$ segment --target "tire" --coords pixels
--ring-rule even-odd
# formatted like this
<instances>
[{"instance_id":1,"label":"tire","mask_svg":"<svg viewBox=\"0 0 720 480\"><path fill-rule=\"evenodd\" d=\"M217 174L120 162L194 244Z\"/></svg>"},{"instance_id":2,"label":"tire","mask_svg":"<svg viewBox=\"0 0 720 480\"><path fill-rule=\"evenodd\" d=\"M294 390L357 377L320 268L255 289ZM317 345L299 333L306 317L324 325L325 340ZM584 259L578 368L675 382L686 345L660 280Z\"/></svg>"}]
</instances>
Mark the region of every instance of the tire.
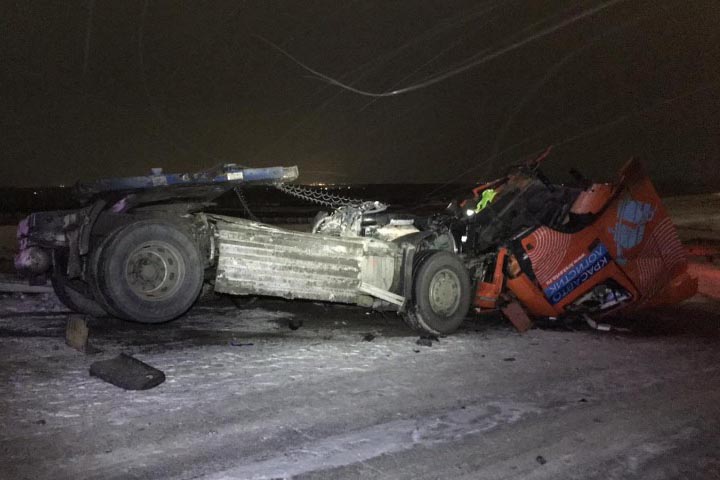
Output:
<instances>
[{"instance_id":1,"label":"tire","mask_svg":"<svg viewBox=\"0 0 720 480\"><path fill-rule=\"evenodd\" d=\"M424 257L414 277L414 304L405 315L405 322L416 330L438 335L452 333L461 325L469 310L471 299L471 285L468 271L457 255L446 251L437 251Z\"/></svg>"},{"instance_id":2,"label":"tire","mask_svg":"<svg viewBox=\"0 0 720 480\"><path fill-rule=\"evenodd\" d=\"M418 331L424 331L423 327L420 325L414 312L414 305L406 311L401 317L406 325L412 329ZM436 250L420 250L415 255L413 261L413 279L417 276L416 274L423 263L427 258L437 252Z\"/></svg>"},{"instance_id":3,"label":"tire","mask_svg":"<svg viewBox=\"0 0 720 480\"><path fill-rule=\"evenodd\" d=\"M51 280L52 286L55 293L58 298L66 307L75 312L93 316L94 317L105 317L108 315L105 309L91 297L92 295L89 290L89 286L83 284L79 281L73 281L61 274L52 274Z\"/></svg>"},{"instance_id":4,"label":"tire","mask_svg":"<svg viewBox=\"0 0 720 480\"><path fill-rule=\"evenodd\" d=\"M102 254L108 244L124 227L120 227L104 237L93 249L90 254L87 268L88 278L88 282L92 296L99 305L110 315L117 318L123 318L122 312L113 307L110 303L107 297L101 290L99 286L98 279L99 263Z\"/></svg>"},{"instance_id":5,"label":"tire","mask_svg":"<svg viewBox=\"0 0 720 480\"><path fill-rule=\"evenodd\" d=\"M110 235L99 249L95 263L95 284L99 292L110 308L110 312L121 318L142 323L159 323L172 320L187 312L197 299L201 291L204 277L203 264L196 243L179 227L171 223L155 220L144 220L127 225Z\"/></svg>"}]
</instances>

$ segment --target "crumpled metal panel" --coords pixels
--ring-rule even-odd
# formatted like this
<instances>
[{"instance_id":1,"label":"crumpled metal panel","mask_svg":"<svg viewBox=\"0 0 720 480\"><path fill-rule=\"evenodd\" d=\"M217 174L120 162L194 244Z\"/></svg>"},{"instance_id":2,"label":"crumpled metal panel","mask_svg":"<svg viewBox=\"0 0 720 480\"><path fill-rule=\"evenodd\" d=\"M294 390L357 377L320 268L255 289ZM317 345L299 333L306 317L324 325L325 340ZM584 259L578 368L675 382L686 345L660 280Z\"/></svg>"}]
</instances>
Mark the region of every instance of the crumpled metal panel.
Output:
<instances>
[{"instance_id":1,"label":"crumpled metal panel","mask_svg":"<svg viewBox=\"0 0 720 480\"><path fill-rule=\"evenodd\" d=\"M357 303L361 281L386 290L392 286L394 276L402 257L401 248L395 244L370 238L358 237L337 237L286 230L247 220L212 215L208 217L216 222L218 232L219 254L215 288L216 292L240 295L265 295L348 303Z\"/></svg>"}]
</instances>

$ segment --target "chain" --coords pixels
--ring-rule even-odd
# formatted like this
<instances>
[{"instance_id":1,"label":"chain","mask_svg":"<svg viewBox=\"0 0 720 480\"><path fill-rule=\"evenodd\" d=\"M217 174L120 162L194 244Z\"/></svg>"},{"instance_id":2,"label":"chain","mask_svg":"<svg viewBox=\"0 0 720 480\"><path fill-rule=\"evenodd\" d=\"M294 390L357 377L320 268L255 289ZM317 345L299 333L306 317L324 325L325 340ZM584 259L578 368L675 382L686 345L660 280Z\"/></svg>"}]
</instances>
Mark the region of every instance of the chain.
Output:
<instances>
[{"instance_id":1,"label":"chain","mask_svg":"<svg viewBox=\"0 0 720 480\"><path fill-rule=\"evenodd\" d=\"M362 200L349 198L322 191L296 185L280 184L274 186L279 190L294 197L333 208L344 206L352 206L359 207L367 202Z\"/></svg>"},{"instance_id":2,"label":"chain","mask_svg":"<svg viewBox=\"0 0 720 480\"><path fill-rule=\"evenodd\" d=\"M252 212L250 209L246 199L242 191L239 187L234 187L234 190L249 219L253 221L258 222L259 220Z\"/></svg>"}]
</instances>

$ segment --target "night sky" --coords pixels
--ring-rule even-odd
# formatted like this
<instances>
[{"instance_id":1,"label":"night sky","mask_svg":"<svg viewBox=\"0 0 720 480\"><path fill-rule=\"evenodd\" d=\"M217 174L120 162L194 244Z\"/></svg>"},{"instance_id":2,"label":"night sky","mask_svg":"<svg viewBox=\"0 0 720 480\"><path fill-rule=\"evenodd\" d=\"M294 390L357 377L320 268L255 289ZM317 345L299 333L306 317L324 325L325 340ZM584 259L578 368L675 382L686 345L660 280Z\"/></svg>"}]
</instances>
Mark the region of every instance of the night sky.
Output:
<instances>
[{"instance_id":1,"label":"night sky","mask_svg":"<svg viewBox=\"0 0 720 480\"><path fill-rule=\"evenodd\" d=\"M573 165L588 175L611 180L616 169L633 154L643 159L656 183L683 191L720 190L720 0L616 0L612 6L598 0L448 0L156 1L134 0L89 2L1 2L2 56L0 110L0 184L20 186L69 184L98 177L143 174L156 165L168 171L197 171L225 161L255 166L298 164L303 182L372 183L471 181L485 179L554 143L556 147L547 172L559 179ZM480 64L437 84L403 95L372 99L323 82L256 37L269 39L312 68L363 90L380 92L408 86L473 61ZM603 5L597 12L572 23L568 20ZM480 61L504 49L505 53Z\"/></svg>"}]
</instances>

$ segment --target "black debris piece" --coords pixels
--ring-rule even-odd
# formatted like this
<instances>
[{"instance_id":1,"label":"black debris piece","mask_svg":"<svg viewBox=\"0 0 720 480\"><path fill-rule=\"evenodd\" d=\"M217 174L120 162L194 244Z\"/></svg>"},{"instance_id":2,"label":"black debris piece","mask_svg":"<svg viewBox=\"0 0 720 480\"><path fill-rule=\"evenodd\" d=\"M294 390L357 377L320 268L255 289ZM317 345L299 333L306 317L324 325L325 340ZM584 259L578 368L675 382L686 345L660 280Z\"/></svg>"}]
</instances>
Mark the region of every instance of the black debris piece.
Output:
<instances>
[{"instance_id":1,"label":"black debris piece","mask_svg":"<svg viewBox=\"0 0 720 480\"><path fill-rule=\"evenodd\" d=\"M578 401L581 403L587 403L587 399L583 398L582 398Z\"/></svg>"},{"instance_id":2,"label":"black debris piece","mask_svg":"<svg viewBox=\"0 0 720 480\"><path fill-rule=\"evenodd\" d=\"M231 340L230 343L231 346L244 347L249 346L253 346L254 344L255 343L247 342L242 342L234 340Z\"/></svg>"},{"instance_id":3,"label":"black debris piece","mask_svg":"<svg viewBox=\"0 0 720 480\"><path fill-rule=\"evenodd\" d=\"M371 333L367 333L363 336L362 340L367 342L371 342L377 337L373 334Z\"/></svg>"},{"instance_id":4,"label":"black debris piece","mask_svg":"<svg viewBox=\"0 0 720 480\"><path fill-rule=\"evenodd\" d=\"M432 347L432 342L431 340L427 338L421 337L416 342L417 345L422 346Z\"/></svg>"},{"instance_id":5,"label":"black debris piece","mask_svg":"<svg viewBox=\"0 0 720 480\"><path fill-rule=\"evenodd\" d=\"M413 349L413 352L416 353L420 353L420 350L418 349Z\"/></svg>"},{"instance_id":6,"label":"black debris piece","mask_svg":"<svg viewBox=\"0 0 720 480\"><path fill-rule=\"evenodd\" d=\"M303 320L301 319L293 318L289 320L289 328L292 330L296 330L303 326Z\"/></svg>"},{"instance_id":7,"label":"black debris piece","mask_svg":"<svg viewBox=\"0 0 720 480\"><path fill-rule=\"evenodd\" d=\"M543 456L539 455L536 458L537 463L539 463L540 465L544 465L548 462L547 461Z\"/></svg>"},{"instance_id":8,"label":"black debris piece","mask_svg":"<svg viewBox=\"0 0 720 480\"><path fill-rule=\"evenodd\" d=\"M504 358L503 361L512 362L516 360L515 357L506 357L508 358Z\"/></svg>"},{"instance_id":9,"label":"black debris piece","mask_svg":"<svg viewBox=\"0 0 720 480\"><path fill-rule=\"evenodd\" d=\"M430 347L431 345L432 347L432 342L439 342L439 338L437 335L431 334L427 334L420 336L420 337L416 342L417 345L426 346Z\"/></svg>"},{"instance_id":10,"label":"black debris piece","mask_svg":"<svg viewBox=\"0 0 720 480\"><path fill-rule=\"evenodd\" d=\"M160 384L165 381L165 374L161 371L127 354L121 353L116 357L111 359L94 362L90 367L90 375L94 376L114 385L127 390L144 390L152 388Z\"/></svg>"},{"instance_id":11,"label":"black debris piece","mask_svg":"<svg viewBox=\"0 0 720 480\"><path fill-rule=\"evenodd\" d=\"M46 424L46 420L44 419L40 419L34 422L32 422L38 425L44 425Z\"/></svg>"}]
</instances>

